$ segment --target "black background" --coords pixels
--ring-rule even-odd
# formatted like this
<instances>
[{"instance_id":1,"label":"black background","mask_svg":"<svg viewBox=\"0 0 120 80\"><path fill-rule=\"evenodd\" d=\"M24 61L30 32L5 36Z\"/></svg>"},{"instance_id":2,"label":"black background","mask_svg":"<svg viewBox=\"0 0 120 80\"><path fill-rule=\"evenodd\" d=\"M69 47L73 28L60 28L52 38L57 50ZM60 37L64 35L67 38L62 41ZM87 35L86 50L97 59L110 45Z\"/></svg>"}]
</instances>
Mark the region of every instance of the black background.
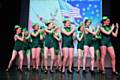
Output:
<instances>
[{"instance_id":1,"label":"black background","mask_svg":"<svg viewBox=\"0 0 120 80\"><path fill-rule=\"evenodd\" d=\"M14 29L14 25L19 24L22 26L27 27L28 16L29 14L28 15L29 9L29 0L0 0L0 68L1 68L5 69L7 66L10 59L14 43L13 37L15 33ZM103 15L109 16L110 18L112 23L118 22L120 25L120 19L119 4L118 6L119 0L103 0ZM117 68L119 72L120 70L119 71L120 66L120 48L119 50L120 42L120 33L119 31L118 37L112 39L114 48L115 48L117 64Z\"/></svg>"}]
</instances>

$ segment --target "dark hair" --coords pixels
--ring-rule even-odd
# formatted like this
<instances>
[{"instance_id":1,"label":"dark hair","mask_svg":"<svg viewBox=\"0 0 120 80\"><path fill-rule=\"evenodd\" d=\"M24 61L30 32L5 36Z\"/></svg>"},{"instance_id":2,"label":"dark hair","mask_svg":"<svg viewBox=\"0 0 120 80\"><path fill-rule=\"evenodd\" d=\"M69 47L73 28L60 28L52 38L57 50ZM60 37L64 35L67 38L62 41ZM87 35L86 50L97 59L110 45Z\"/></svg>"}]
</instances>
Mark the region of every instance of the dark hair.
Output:
<instances>
[{"instance_id":1,"label":"dark hair","mask_svg":"<svg viewBox=\"0 0 120 80\"><path fill-rule=\"evenodd\" d=\"M68 21L70 20L64 20L63 22L64 24Z\"/></svg>"},{"instance_id":2,"label":"dark hair","mask_svg":"<svg viewBox=\"0 0 120 80\"><path fill-rule=\"evenodd\" d=\"M91 19L86 19L85 22L85 26L87 22L90 21L90 25L92 23Z\"/></svg>"},{"instance_id":3,"label":"dark hair","mask_svg":"<svg viewBox=\"0 0 120 80\"><path fill-rule=\"evenodd\" d=\"M46 27L47 26L52 22L47 22L49 23L45 23Z\"/></svg>"},{"instance_id":4,"label":"dark hair","mask_svg":"<svg viewBox=\"0 0 120 80\"><path fill-rule=\"evenodd\" d=\"M20 28L15 28L15 31L19 29Z\"/></svg>"},{"instance_id":5,"label":"dark hair","mask_svg":"<svg viewBox=\"0 0 120 80\"><path fill-rule=\"evenodd\" d=\"M103 25L103 22L107 20L108 19L110 19L106 16L103 16L101 22Z\"/></svg>"},{"instance_id":6,"label":"dark hair","mask_svg":"<svg viewBox=\"0 0 120 80\"><path fill-rule=\"evenodd\" d=\"M78 32L82 26L83 28L83 23L81 23L78 28Z\"/></svg>"},{"instance_id":7,"label":"dark hair","mask_svg":"<svg viewBox=\"0 0 120 80\"><path fill-rule=\"evenodd\" d=\"M100 22L103 24L103 22L107 20L108 19L105 19Z\"/></svg>"},{"instance_id":8,"label":"dark hair","mask_svg":"<svg viewBox=\"0 0 120 80\"><path fill-rule=\"evenodd\" d=\"M104 24L102 23L106 20L101 20L101 24Z\"/></svg>"},{"instance_id":9,"label":"dark hair","mask_svg":"<svg viewBox=\"0 0 120 80\"><path fill-rule=\"evenodd\" d=\"M32 28L34 28L37 24L39 26L37 23L35 24L33 24Z\"/></svg>"}]
</instances>

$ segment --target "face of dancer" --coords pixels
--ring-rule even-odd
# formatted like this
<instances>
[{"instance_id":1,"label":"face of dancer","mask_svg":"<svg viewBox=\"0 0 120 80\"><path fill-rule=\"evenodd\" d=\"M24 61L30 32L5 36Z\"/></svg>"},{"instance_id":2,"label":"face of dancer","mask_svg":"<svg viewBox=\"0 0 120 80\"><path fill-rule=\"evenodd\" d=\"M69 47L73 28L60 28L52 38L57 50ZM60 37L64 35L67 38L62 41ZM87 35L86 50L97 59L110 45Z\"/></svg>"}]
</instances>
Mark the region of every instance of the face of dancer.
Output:
<instances>
[{"instance_id":1,"label":"face of dancer","mask_svg":"<svg viewBox=\"0 0 120 80\"><path fill-rule=\"evenodd\" d=\"M29 32L27 31L24 32L26 37L27 35L28 37Z\"/></svg>"},{"instance_id":2,"label":"face of dancer","mask_svg":"<svg viewBox=\"0 0 120 80\"><path fill-rule=\"evenodd\" d=\"M87 28L88 27L89 27L91 23L91 21L89 20L85 23Z\"/></svg>"},{"instance_id":3,"label":"face of dancer","mask_svg":"<svg viewBox=\"0 0 120 80\"><path fill-rule=\"evenodd\" d=\"M84 29L82 25L80 28L80 31L84 32Z\"/></svg>"},{"instance_id":4,"label":"face of dancer","mask_svg":"<svg viewBox=\"0 0 120 80\"><path fill-rule=\"evenodd\" d=\"M51 29L55 26L54 25L53 23L49 23L48 27Z\"/></svg>"},{"instance_id":5,"label":"face of dancer","mask_svg":"<svg viewBox=\"0 0 120 80\"><path fill-rule=\"evenodd\" d=\"M103 23L105 25L110 25L110 19L106 19Z\"/></svg>"},{"instance_id":6,"label":"face of dancer","mask_svg":"<svg viewBox=\"0 0 120 80\"><path fill-rule=\"evenodd\" d=\"M65 27L70 27L70 21L66 21L65 25L64 23Z\"/></svg>"},{"instance_id":7,"label":"face of dancer","mask_svg":"<svg viewBox=\"0 0 120 80\"><path fill-rule=\"evenodd\" d=\"M54 31L57 33L61 30L58 28Z\"/></svg>"},{"instance_id":8,"label":"face of dancer","mask_svg":"<svg viewBox=\"0 0 120 80\"><path fill-rule=\"evenodd\" d=\"M17 28L19 29L16 29L17 34L20 34L21 32L21 28Z\"/></svg>"},{"instance_id":9,"label":"face of dancer","mask_svg":"<svg viewBox=\"0 0 120 80\"><path fill-rule=\"evenodd\" d=\"M34 30L38 30L39 29L39 25L35 25L34 28Z\"/></svg>"}]
</instances>

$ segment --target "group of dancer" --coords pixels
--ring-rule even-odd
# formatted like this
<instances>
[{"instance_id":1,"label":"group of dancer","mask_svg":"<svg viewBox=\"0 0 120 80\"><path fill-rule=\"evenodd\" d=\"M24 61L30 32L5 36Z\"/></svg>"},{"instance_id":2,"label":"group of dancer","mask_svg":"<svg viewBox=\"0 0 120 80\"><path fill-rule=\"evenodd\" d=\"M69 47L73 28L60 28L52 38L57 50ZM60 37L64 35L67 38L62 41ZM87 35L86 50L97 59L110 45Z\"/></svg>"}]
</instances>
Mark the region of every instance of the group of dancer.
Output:
<instances>
[{"instance_id":1,"label":"group of dancer","mask_svg":"<svg viewBox=\"0 0 120 80\"><path fill-rule=\"evenodd\" d=\"M101 71L102 74L105 74L105 65L104 67L105 57L107 52L110 54L112 67L112 73L114 74L118 74L116 70L115 63L116 63L115 58L115 52L111 42L111 36L117 37L118 31L118 27L119 29L118 23L110 25L110 19L106 16L104 16L101 21L101 25L98 27L97 27L90 29L90 27L92 22L90 19L86 19L85 22L81 23L79 27L77 28L78 30L77 36L75 36L75 33L76 27L68 20L63 21L64 26L63 28L61 27L55 26L54 22L50 21L49 21L44 24L48 27L47 28L43 28L37 24L32 24L33 32L30 32L26 29L21 29L21 27L17 25L15 25L15 29L16 33L14 37L15 44L13 49L12 56L9 62L8 69L7 67L6 71L9 71L13 61L14 61L18 53L19 56L18 61L18 68L21 72L22 70L22 68L24 56L25 54L27 57L27 69L29 72L30 68L30 62L32 61L32 68L34 70L39 70L39 66L41 66L41 70L43 70L43 65L44 67L44 71L45 73L48 72L48 57L49 53L51 57L50 66L50 72L54 72L53 66L56 64L56 66L55 66L57 71L62 71L60 72L65 73L66 65L68 62L68 69L69 73L72 73L73 72L73 68L74 48L74 40L77 39L77 55L78 53L77 59L78 57L77 64L77 68L76 72L80 72L81 62L83 62L83 72L86 73L87 71L86 69L87 55L90 54L91 61L90 66L90 72L93 73L94 73L94 68L95 62L97 65L97 71ZM31 59L31 52L32 54L32 60Z\"/></svg>"}]
</instances>

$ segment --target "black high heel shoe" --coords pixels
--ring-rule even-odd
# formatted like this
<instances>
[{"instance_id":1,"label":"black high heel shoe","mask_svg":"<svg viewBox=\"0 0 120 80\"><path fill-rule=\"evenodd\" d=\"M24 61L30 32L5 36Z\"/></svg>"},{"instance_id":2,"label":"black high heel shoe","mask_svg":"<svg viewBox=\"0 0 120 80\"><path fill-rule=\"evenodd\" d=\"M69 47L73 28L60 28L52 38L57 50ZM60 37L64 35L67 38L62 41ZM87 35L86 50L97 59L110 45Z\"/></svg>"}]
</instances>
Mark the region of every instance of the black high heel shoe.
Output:
<instances>
[{"instance_id":1,"label":"black high heel shoe","mask_svg":"<svg viewBox=\"0 0 120 80\"><path fill-rule=\"evenodd\" d=\"M72 70L68 70L68 73L71 74L72 74Z\"/></svg>"},{"instance_id":2,"label":"black high heel shoe","mask_svg":"<svg viewBox=\"0 0 120 80\"><path fill-rule=\"evenodd\" d=\"M113 75L118 75L118 72L114 71L116 72L112 72Z\"/></svg>"},{"instance_id":3,"label":"black high heel shoe","mask_svg":"<svg viewBox=\"0 0 120 80\"><path fill-rule=\"evenodd\" d=\"M21 69L19 69L19 72L23 72L23 70Z\"/></svg>"},{"instance_id":4,"label":"black high heel shoe","mask_svg":"<svg viewBox=\"0 0 120 80\"><path fill-rule=\"evenodd\" d=\"M61 72L61 68L59 68L58 71Z\"/></svg>"},{"instance_id":5,"label":"black high heel shoe","mask_svg":"<svg viewBox=\"0 0 120 80\"><path fill-rule=\"evenodd\" d=\"M83 70L83 73L87 73L87 70Z\"/></svg>"},{"instance_id":6,"label":"black high heel shoe","mask_svg":"<svg viewBox=\"0 0 120 80\"><path fill-rule=\"evenodd\" d=\"M39 68L36 68L36 71L39 72Z\"/></svg>"},{"instance_id":7,"label":"black high heel shoe","mask_svg":"<svg viewBox=\"0 0 120 80\"><path fill-rule=\"evenodd\" d=\"M35 71L37 69L33 68L32 67L32 71Z\"/></svg>"},{"instance_id":8,"label":"black high heel shoe","mask_svg":"<svg viewBox=\"0 0 120 80\"><path fill-rule=\"evenodd\" d=\"M4 71L9 72L10 69L8 68Z\"/></svg>"},{"instance_id":9,"label":"black high heel shoe","mask_svg":"<svg viewBox=\"0 0 120 80\"><path fill-rule=\"evenodd\" d=\"M77 69L76 72L79 73L80 71L80 69Z\"/></svg>"},{"instance_id":10,"label":"black high heel shoe","mask_svg":"<svg viewBox=\"0 0 120 80\"><path fill-rule=\"evenodd\" d=\"M41 68L41 72L45 71L43 70L45 69Z\"/></svg>"},{"instance_id":11,"label":"black high heel shoe","mask_svg":"<svg viewBox=\"0 0 120 80\"><path fill-rule=\"evenodd\" d=\"M65 73L65 69L64 71L62 70L63 75Z\"/></svg>"},{"instance_id":12,"label":"black high heel shoe","mask_svg":"<svg viewBox=\"0 0 120 80\"><path fill-rule=\"evenodd\" d=\"M48 71L49 70L45 69L44 72L47 73Z\"/></svg>"},{"instance_id":13,"label":"black high heel shoe","mask_svg":"<svg viewBox=\"0 0 120 80\"><path fill-rule=\"evenodd\" d=\"M50 73L53 73L54 72L53 69L50 69Z\"/></svg>"},{"instance_id":14,"label":"black high heel shoe","mask_svg":"<svg viewBox=\"0 0 120 80\"><path fill-rule=\"evenodd\" d=\"M94 70L90 70L90 73L93 74L94 74Z\"/></svg>"},{"instance_id":15,"label":"black high heel shoe","mask_svg":"<svg viewBox=\"0 0 120 80\"><path fill-rule=\"evenodd\" d=\"M106 73L106 72L102 70L101 73L101 74L105 75Z\"/></svg>"},{"instance_id":16,"label":"black high heel shoe","mask_svg":"<svg viewBox=\"0 0 120 80\"><path fill-rule=\"evenodd\" d=\"M30 71L30 68L27 68L27 71Z\"/></svg>"}]
</instances>

